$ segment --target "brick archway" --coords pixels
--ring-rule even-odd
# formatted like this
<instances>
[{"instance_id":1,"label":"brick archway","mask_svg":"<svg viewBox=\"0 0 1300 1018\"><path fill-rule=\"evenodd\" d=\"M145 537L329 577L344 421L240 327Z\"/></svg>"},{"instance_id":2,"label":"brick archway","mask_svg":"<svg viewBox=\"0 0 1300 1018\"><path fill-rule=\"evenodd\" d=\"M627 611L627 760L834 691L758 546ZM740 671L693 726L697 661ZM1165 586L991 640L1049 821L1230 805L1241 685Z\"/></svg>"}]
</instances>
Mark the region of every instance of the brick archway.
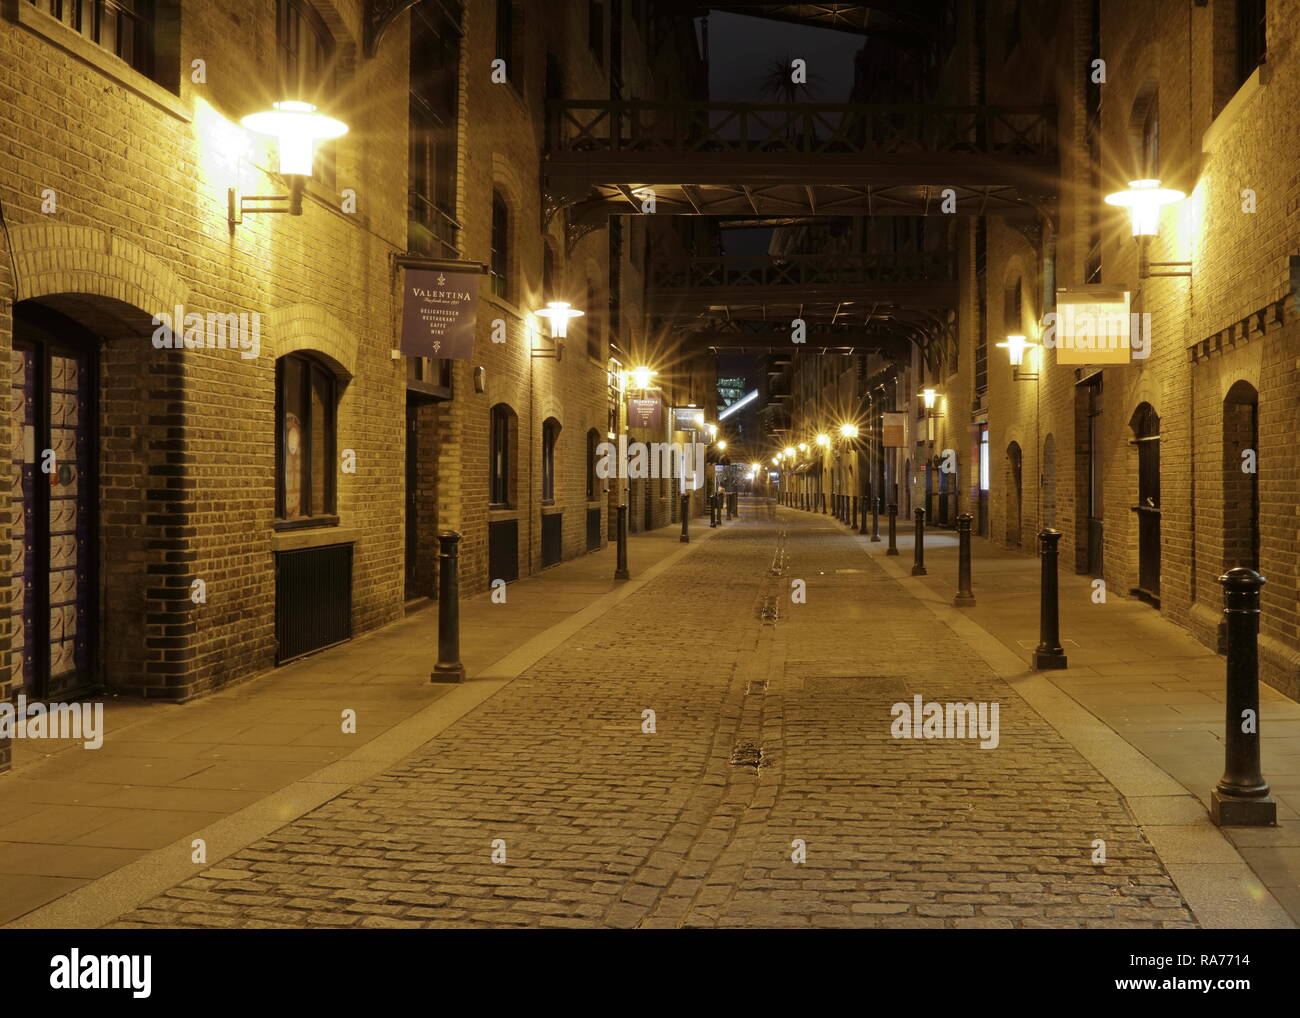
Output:
<instances>
[{"instance_id":1,"label":"brick archway","mask_svg":"<svg viewBox=\"0 0 1300 1018\"><path fill-rule=\"evenodd\" d=\"M293 352L308 351L324 356L333 362L332 366L345 382L355 376L358 347L357 337L344 323L322 306L306 301L274 308L266 317L266 335L273 361Z\"/></svg>"}]
</instances>

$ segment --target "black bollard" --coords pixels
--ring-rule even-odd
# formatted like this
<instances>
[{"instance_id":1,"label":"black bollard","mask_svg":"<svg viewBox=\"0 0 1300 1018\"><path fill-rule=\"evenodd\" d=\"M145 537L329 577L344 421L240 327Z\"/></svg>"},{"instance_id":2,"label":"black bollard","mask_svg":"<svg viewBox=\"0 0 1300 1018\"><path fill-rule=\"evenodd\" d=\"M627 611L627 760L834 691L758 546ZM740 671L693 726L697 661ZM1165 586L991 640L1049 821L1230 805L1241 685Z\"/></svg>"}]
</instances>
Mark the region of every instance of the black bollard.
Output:
<instances>
[{"instance_id":1,"label":"black bollard","mask_svg":"<svg viewBox=\"0 0 1300 1018\"><path fill-rule=\"evenodd\" d=\"M690 539L689 534L689 511L690 495L683 493L680 497L681 533L679 540L682 543L689 543Z\"/></svg>"},{"instance_id":2,"label":"black bollard","mask_svg":"<svg viewBox=\"0 0 1300 1018\"><path fill-rule=\"evenodd\" d=\"M455 531L440 531L438 537L440 546L439 557L438 658L430 677L430 682L463 682L465 678L465 669L460 659L460 627L458 581L458 545L462 535Z\"/></svg>"},{"instance_id":3,"label":"black bollard","mask_svg":"<svg viewBox=\"0 0 1300 1018\"><path fill-rule=\"evenodd\" d=\"M617 507L617 521L616 525L617 545L617 556L616 567L614 579L629 579L627 548L628 506L624 504ZM684 513L684 527L686 517Z\"/></svg>"},{"instance_id":4,"label":"black bollard","mask_svg":"<svg viewBox=\"0 0 1300 1018\"><path fill-rule=\"evenodd\" d=\"M860 496L859 511L859 518L860 524L858 534L865 536L868 534L868 512L867 505L869 496L865 495Z\"/></svg>"},{"instance_id":5,"label":"black bollard","mask_svg":"<svg viewBox=\"0 0 1300 1018\"><path fill-rule=\"evenodd\" d=\"M918 507L914 512L915 525L914 532L914 563L910 575L917 576L928 575L924 562L925 510Z\"/></svg>"},{"instance_id":6,"label":"black bollard","mask_svg":"<svg viewBox=\"0 0 1300 1018\"><path fill-rule=\"evenodd\" d=\"M1266 580L1255 571L1237 566L1218 578L1224 589L1224 610L1227 642L1226 681L1225 770L1211 796L1210 818L1218 826L1251 827L1276 826L1276 804L1262 775L1260 756L1258 665L1258 636L1260 616L1260 589Z\"/></svg>"},{"instance_id":7,"label":"black bollard","mask_svg":"<svg viewBox=\"0 0 1300 1018\"><path fill-rule=\"evenodd\" d=\"M1032 664L1034 669L1063 669L1067 667L1067 659L1059 637L1058 556L1058 548L1061 532L1048 527L1039 533L1041 563L1040 618L1040 642L1033 654Z\"/></svg>"},{"instance_id":8,"label":"black bollard","mask_svg":"<svg viewBox=\"0 0 1300 1018\"><path fill-rule=\"evenodd\" d=\"M850 528L856 530L858 525L858 507L859 495L850 495L851 503L851 513Z\"/></svg>"},{"instance_id":9,"label":"black bollard","mask_svg":"<svg viewBox=\"0 0 1300 1018\"><path fill-rule=\"evenodd\" d=\"M710 496L708 505L709 511L709 525L711 529L718 527L717 516L717 495L716 491Z\"/></svg>"},{"instance_id":10,"label":"black bollard","mask_svg":"<svg viewBox=\"0 0 1300 1018\"><path fill-rule=\"evenodd\" d=\"M870 540L877 543L881 541L879 526L880 500L879 497L872 498L872 531Z\"/></svg>"},{"instance_id":11,"label":"black bollard","mask_svg":"<svg viewBox=\"0 0 1300 1018\"><path fill-rule=\"evenodd\" d=\"M826 492L818 490L820 505L820 511L823 515L827 515Z\"/></svg>"},{"instance_id":12,"label":"black bollard","mask_svg":"<svg viewBox=\"0 0 1300 1018\"><path fill-rule=\"evenodd\" d=\"M959 539L959 560L958 591L953 600L954 606L963 607L975 606L976 601L971 588L971 534L972 518L970 514L964 513L957 517L956 522Z\"/></svg>"},{"instance_id":13,"label":"black bollard","mask_svg":"<svg viewBox=\"0 0 1300 1018\"><path fill-rule=\"evenodd\" d=\"M888 507L888 547L886 552L887 556L898 556L899 552L896 543L896 530L897 506L891 503Z\"/></svg>"}]
</instances>

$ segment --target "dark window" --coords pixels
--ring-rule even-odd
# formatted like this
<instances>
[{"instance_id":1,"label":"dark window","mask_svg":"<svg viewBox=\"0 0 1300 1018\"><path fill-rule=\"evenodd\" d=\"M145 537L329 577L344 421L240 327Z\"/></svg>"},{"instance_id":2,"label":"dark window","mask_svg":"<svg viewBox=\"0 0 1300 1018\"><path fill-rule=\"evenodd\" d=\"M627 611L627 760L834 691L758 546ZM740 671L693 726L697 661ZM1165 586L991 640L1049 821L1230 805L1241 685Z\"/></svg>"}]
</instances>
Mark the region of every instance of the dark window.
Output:
<instances>
[{"instance_id":1,"label":"dark window","mask_svg":"<svg viewBox=\"0 0 1300 1018\"><path fill-rule=\"evenodd\" d=\"M1266 58L1266 0L1237 0L1236 8L1237 30L1237 85L1242 84Z\"/></svg>"},{"instance_id":2,"label":"dark window","mask_svg":"<svg viewBox=\"0 0 1300 1018\"><path fill-rule=\"evenodd\" d=\"M1159 147L1159 121L1158 96L1152 93L1142 114L1140 142L1140 175L1142 179L1159 179L1160 152Z\"/></svg>"},{"instance_id":3,"label":"dark window","mask_svg":"<svg viewBox=\"0 0 1300 1018\"><path fill-rule=\"evenodd\" d=\"M328 523L336 515L336 428L337 382L332 372L311 358L301 354L289 354L277 360L277 455L278 473L276 517L285 521L316 519Z\"/></svg>"},{"instance_id":4,"label":"dark window","mask_svg":"<svg viewBox=\"0 0 1300 1018\"><path fill-rule=\"evenodd\" d=\"M134 69L152 78L154 74L155 6L153 0L28 0L32 5L44 10L94 43L123 60Z\"/></svg>"},{"instance_id":5,"label":"dark window","mask_svg":"<svg viewBox=\"0 0 1300 1018\"><path fill-rule=\"evenodd\" d=\"M595 428L588 430L586 449L586 496L589 501L597 500L598 495L598 477L596 468L598 457L598 449L600 442L599 432Z\"/></svg>"},{"instance_id":6,"label":"dark window","mask_svg":"<svg viewBox=\"0 0 1300 1018\"><path fill-rule=\"evenodd\" d=\"M493 506L508 507L511 501L510 468L510 439L514 414L506 404L497 404L491 411L490 501Z\"/></svg>"},{"instance_id":7,"label":"dark window","mask_svg":"<svg viewBox=\"0 0 1300 1018\"><path fill-rule=\"evenodd\" d=\"M491 247L491 260L490 264L492 293L504 299L509 299L508 275L510 231L509 212L505 201L499 192L494 192L492 202Z\"/></svg>"},{"instance_id":8,"label":"dark window","mask_svg":"<svg viewBox=\"0 0 1300 1018\"><path fill-rule=\"evenodd\" d=\"M975 355L975 389L977 394L985 392L988 386L987 363L988 350L987 279L987 223L983 216L976 222L975 245L975 270L977 285L977 318L978 332Z\"/></svg>"},{"instance_id":9,"label":"dark window","mask_svg":"<svg viewBox=\"0 0 1300 1018\"><path fill-rule=\"evenodd\" d=\"M1020 0L1006 0L1004 10L1004 18L1005 52L1009 54L1015 47L1021 39L1021 5Z\"/></svg>"},{"instance_id":10,"label":"dark window","mask_svg":"<svg viewBox=\"0 0 1300 1018\"><path fill-rule=\"evenodd\" d=\"M314 7L306 0L277 0L277 39L281 98L319 104L333 92L334 40L326 24Z\"/></svg>"},{"instance_id":11,"label":"dark window","mask_svg":"<svg viewBox=\"0 0 1300 1018\"><path fill-rule=\"evenodd\" d=\"M410 250L431 256L458 258L456 209L457 113L461 6L452 0L426 0L412 9L410 64L410 125L408 213Z\"/></svg>"},{"instance_id":12,"label":"dark window","mask_svg":"<svg viewBox=\"0 0 1300 1018\"><path fill-rule=\"evenodd\" d=\"M553 250L549 242L544 242L543 251L542 285L543 297L543 303L548 303L557 300L555 285L555 258Z\"/></svg>"},{"instance_id":13,"label":"dark window","mask_svg":"<svg viewBox=\"0 0 1300 1018\"><path fill-rule=\"evenodd\" d=\"M522 33L514 0L496 0L496 35L495 39L496 57L505 61L506 77L518 89L522 89L523 77L523 56Z\"/></svg>"},{"instance_id":14,"label":"dark window","mask_svg":"<svg viewBox=\"0 0 1300 1018\"><path fill-rule=\"evenodd\" d=\"M560 422L553 418L549 418L543 423L542 434L542 458L541 467L542 489L542 500L544 504L554 503L555 497L555 452L556 444L561 428Z\"/></svg>"},{"instance_id":15,"label":"dark window","mask_svg":"<svg viewBox=\"0 0 1300 1018\"><path fill-rule=\"evenodd\" d=\"M1088 252L1085 260L1084 279L1085 284L1100 284L1102 280L1102 184L1101 135L1102 83L1093 80L1095 76L1089 59L1085 90L1086 112L1086 134L1089 156ZM1101 0L1091 0L1090 22L1091 30L1091 54L1099 54L1101 47Z\"/></svg>"},{"instance_id":16,"label":"dark window","mask_svg":"<svg viewBox=\"0 0 1300 1018\"><path fill-rule=\"evenodd\" d=\"M610 216L608 224L608 291L609 325L611 341L617 343L621 325L620 305L622 289L622 268L624 241L623 236L623 218L618 216Z\"/></svg>"},{"instance_id":17,"label":"dark window","mask_svg":"<svg viewBox=\"0 0 1300 1018\"><path fill-rule=\"evenodd\" d=\"M604 5L598 0L590 0L588 7L588 42L589 48L599 66L604 67Z\"/></svg>"},{"instance_id":18,"label":"dark window","mask_svg":"<svg viewBox=\"0 0 1300 1018\"><path fill-rule=\"evenodd\" d=\"M597 301L598 297L597 289L594 282L589 281L587 288L587 305L590 310L585 318L586 326L587 349L589 356L597 360L603 360L602 317L599 312Z\"/></svg>"}]
</instances>

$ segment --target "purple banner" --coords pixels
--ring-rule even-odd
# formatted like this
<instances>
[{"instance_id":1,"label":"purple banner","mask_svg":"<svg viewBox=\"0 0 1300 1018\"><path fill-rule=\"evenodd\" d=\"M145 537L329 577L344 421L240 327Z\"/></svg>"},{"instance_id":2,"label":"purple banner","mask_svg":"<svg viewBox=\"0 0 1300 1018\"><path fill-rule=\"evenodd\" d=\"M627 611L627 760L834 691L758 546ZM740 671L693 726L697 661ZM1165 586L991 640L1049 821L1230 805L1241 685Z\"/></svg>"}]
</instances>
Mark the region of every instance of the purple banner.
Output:
<instances>
[{"instance_id":1,"label":"purple banner","mask_svg":"<svg viewBox=\"0 0 1300 1018\"><path fill-rule=\"evenodd\" d=\"M401 352L407 356L469 360L473 354L478 288L481 272L448 272L436 269L420 269L407 267L404 271L404 289Z\"/></svg>"},{"instance_id":2,"label":"purple banner","mask_svg":"<svg viewBox=\"0 0 1300 1018\"><path fill-rule=\"evenodd\" d=\"M662 427L662 401L657 398L630 398L628 402L628 423L630 428L644 428L657 429Z\"/></svg>"}]
</instances>

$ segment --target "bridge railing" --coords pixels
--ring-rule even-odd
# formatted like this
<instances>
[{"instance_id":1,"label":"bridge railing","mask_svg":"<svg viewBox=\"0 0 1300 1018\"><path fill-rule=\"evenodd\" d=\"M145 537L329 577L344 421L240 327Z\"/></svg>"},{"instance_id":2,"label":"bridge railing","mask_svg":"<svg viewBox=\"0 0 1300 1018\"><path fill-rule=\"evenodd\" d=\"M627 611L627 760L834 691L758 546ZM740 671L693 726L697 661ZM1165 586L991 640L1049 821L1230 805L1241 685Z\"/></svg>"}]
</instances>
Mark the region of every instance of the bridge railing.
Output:
<instances>
[{"instance_id":1,"label":"bridge railing","mask_svg":"<svg viewBox=\"0 0 1300 1018\"><path fill-rule=\"evenodd\" d=\"M752 287L756 289L773 287L947 281L955 280L955 263L952 255L944 251L902 254L827 254L768 256L669 257L652 262L650 284L652 289L723 287Z\"/></svg>"},{"instance_id":2,"label":"bridge railing","mask_svg":"<svg viewBox=\"0 0 1300 1018\"><path fill-rule=\"evenodd\" d=\"M1053 108L1002 106L872 105L845 103L804 103L782 104L632 100L553 100L548 110L550 151L621 153L671 152L873 154L905 155L947 153L973 153L1026 157L1050 157L1055 151L1055 112Z\"/></svg>"}]
</instances>

